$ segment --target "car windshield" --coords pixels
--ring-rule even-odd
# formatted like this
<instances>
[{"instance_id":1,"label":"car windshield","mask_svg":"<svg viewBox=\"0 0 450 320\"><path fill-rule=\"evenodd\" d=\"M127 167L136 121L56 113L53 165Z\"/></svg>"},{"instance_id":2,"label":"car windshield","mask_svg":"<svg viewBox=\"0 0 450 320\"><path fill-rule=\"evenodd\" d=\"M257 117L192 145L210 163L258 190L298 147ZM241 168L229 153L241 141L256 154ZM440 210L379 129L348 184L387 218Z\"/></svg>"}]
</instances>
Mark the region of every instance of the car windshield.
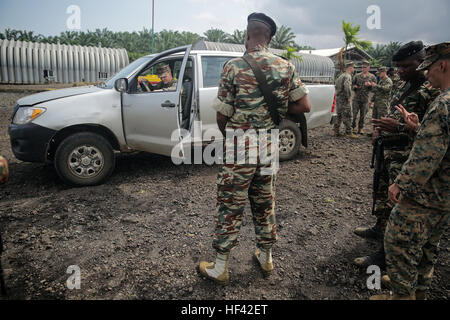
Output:
<instances>
[{"instance_id":1,"label":"car windshield","mask_svg":"<svg viewBox=\"0 0 450 320\"><path fill-rule=\"evenodd\" d=\"M114 88L115 81L118 79L123 78L127 78L134 70L147 63L154 57L152 56L147 56L139 59L133 62L124 68L116 74L111 78L107 80L103 83L98 86L101 88L110 89Z\"/></svg>"}]
</instances>

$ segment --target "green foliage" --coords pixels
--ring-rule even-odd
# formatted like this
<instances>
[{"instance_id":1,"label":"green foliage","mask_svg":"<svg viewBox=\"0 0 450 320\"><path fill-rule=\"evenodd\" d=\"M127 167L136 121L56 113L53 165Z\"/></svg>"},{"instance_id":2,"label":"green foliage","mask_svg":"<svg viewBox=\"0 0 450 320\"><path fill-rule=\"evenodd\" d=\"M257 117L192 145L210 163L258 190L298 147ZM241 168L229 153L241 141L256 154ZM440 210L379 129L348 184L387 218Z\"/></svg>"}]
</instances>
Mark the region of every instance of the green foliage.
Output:
<instances>
[{"instance_id":1,"label":"green foliage","mask_svg":"<svg viewBox=\"0 0 450 320\"><path fill-rule=\"evenodd\" d=\"M287 46L294 47L298 46L295 43L294 39L296 38L295 34L293 33L290 27L285 27L287 26L282 25L277 31L275 35L272 39L270 46L273 48L278 49L285 49L286 47Z\"/></svg>"},{"instance_id":2,"label":"green foliage","mask_svg":"<svg viewBox=\"0 0 450 320\"><path fill-rule=\"evenodd\" d=\"M375 46L370 47L367 51L375 60L379 61L380 65L386 66L389 67L393 67L394 65L392 61L392 57L396 51L400 48L402 44L399 42L391 42L388 44L378 44Z\"/></svg>"},{"instance_id":3,"label":"green foliage","mask_svg":"<svg viewBox=\"0 0 450 320\"><path fill-rule=\"evenodd\" d=\"M360 25L353 26L353 23L349 22L345 22L343 19L342 24L342 30L344 33L344 38L343 38L345 45L345 51L347 51L348 47L353 44L356 48L364 50L368 50L372 45L372 41L363 40L358 37L360 30Z\"/></svg>"},{"instance_id":4,"label":"green foliage","mask_svg":"<svg viewBox=\"0 0 450 320\"><path fill-rule=\"evenodd\" d=\"M128 51L129 60L133 61L138 58L152 53L152 30L144 28L140 31L127 32L114 32L105 28L92 31L68 31L62 32L57 36L45 36L40 34L36 34L32 31L7 29L0 33L0 39L24 41L48 43L59 43L69 45L92 46L99 46L111 48L124 48ZM183 45L193 44L199 40L203 39L214 42L223 42L241 44L245 44L246 34L246 30L237 30L231 35L219 29L210 29L204 33L204 37L195 33L183 31L183 32L168 30L163 30L154 34L154 49L155 53L160 52ZM289 46L297 51L303 49L292 40L296 38L289 28L282 26L278 31L272 44L276 44L276 47L283 49Z\"/></svg>"},{"instance_id":5,"label":"green foliage","mask_svg":"<svg viewBox=\"0 0 450 320\"><path fill-rule=\"evenodd\" d=\"M204 35L207 41L214 42L226 42L230 39L230 35L223 31L224 30L216 29L210 29L204 33Z\"/></svg>"},{"instance_id":6,"label":"green foliage","mask_svg":"<svg viewBox=\"0 0 450 320\"><path fill-rule=\"evenodd\" d=\"M229 37L228 41L229 43L238 44L245 44L246 36L246 30L241 30L243 31L238 30L235 30L233 34Z\"/></svg>"},{"instance_id":7,"label":"green foliage","mask_svg":"<svg viewBox=\"0 0 450 320\"><path fill-rule=\"evenodd\" d=\"M282 56L289 60L297 59L298 60L301 62L303 61L302 56L296 55L297 49L295 48L289 47L291 46L286 46L286 52L282 54Z\"/></svg>"}]
</instances>

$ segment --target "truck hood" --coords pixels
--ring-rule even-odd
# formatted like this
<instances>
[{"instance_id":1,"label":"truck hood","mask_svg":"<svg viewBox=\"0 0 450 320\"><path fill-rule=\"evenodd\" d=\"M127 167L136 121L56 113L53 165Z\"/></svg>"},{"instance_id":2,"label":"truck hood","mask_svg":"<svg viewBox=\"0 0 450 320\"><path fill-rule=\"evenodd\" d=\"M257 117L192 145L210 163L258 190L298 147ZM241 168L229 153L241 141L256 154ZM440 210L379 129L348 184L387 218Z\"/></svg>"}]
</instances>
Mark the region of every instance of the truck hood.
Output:
<instances>
[{"instance_id":1,"label":"truck hood","mask_svg":"<svg viewBox=\"0 0 450 320\"><path fill-rule=\"evenodd\" d=\"M63 98L73 96L87 94L97 92L102 90L106 90L95 86L85 86L83 87L79 87L63 89L56 90L43 92L35 94L19 99L17 103L22 106L23 105L30 106L49 101Z\"/></svg>"}]
</instances>

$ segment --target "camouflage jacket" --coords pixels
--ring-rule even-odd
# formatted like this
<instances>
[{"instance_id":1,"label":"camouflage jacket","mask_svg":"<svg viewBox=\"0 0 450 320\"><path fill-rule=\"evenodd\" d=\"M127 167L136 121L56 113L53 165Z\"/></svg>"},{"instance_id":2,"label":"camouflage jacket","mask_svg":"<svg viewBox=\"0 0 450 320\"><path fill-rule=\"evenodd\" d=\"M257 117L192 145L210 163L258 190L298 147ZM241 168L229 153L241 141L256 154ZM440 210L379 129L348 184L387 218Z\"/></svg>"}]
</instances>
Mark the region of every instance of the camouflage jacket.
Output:
<instances>
[{"instance_id":1,"label":"camouflage jacket","mask_svg":"<svg viewBox=\"0 0 450 320\"><path fill-rule=\"evenodd\" d=\"M176 91L177 87L177 82L174 78L170 83L166 84L165 85L162 81L158 83L158 84L153 87L153 90L171 91Z\"/></svg>"},{"instance_id":2,"label":"camouflage jacket","mask_svg":"<svg viewBox=\"0 0 450 320\"><path fill-rule=\"evenodd\" d=\"M432 87L428 81L425 81L419 89L412 93L403 100L402 104L408 112L412 112L416 113L421 121L428 107L431 103L440 93L440 91ZM383 135L390 136L409 135L409 144L400 150L386 150L385 153L386 158L394 159L401 162L406 161L411 150L415 134L410 132L402 133L399 132L395 134L391 133L383 133ZM411 84L410 82L405 82L391 95L391 99L389 103L389 108L387 117L390 117L398 120L402 124L404 124L404 120L402 114L395 109L395 102L410 88Z\"/></svg>"},{"instance_id":3,"label":"camouflage jacket","mask_svg":"<svg viewBox=\"0 0 450 320\"><path fill-rule=\"evenodd\" d=\"M8 167L6 159L1 156L0 157L0 184L7 182L9 173L8 171Z\"/></svg>"},{"instance_id":4,"label":"camouflage jacket","mask_svg":"<svg viewBox=\"0 0 450 320\"><path fill-rule=\"evenodd\" d=\"M401 84L402 86L403 81L401 79L398 74L395 74L392 79L393 85L393 89L396 90Z\"/></svg>"},{"instance_id":5,"label":"camouflage jacket","mask_svg":"<svg viewBox=\"0 0 450 320\"><path fill-rule=\"evenodd\" d=\"M449 111L450 107L450 87L430 105L422 121L410 154L395 182L406 195L422 205L450 212L450 117Z\"/></svg>"},{"instance_id":6,"label":"camouflage jacket","mask_svg":"<svg viewBox=\"0 0 450 320\"><path fill-rule=\"evenodd\" d=\"M386 79L380 79L380 80L375 88L374 86L374 92L373 99L375 106L381 106L388 105L390 100L391 93L393 85L392 80L388 77L384 78Z\"/></svg>"},{"instance_id":7,"label":"camouflage jacket","mask_svg":"<svg viewBox=\"0 0 450 320\"><path fill-rule=\"evenodd\" d=\"M275 127L270 114L268 106L258 86L258 83L252 70L245 60L241 58L235 58L226 63L222 72L219 86L218 95L212 106L215 110L229 118L227 125L227 129L240 129L244 130L253 129L271 129ZM273 92L278 101L278 110L281 119L286 117L289 102L297 101L307 94L308 90L304 85L296 74L294 65L286 60L269 52L268 48L263 46L258 46L248 52L256 61L267 78L268 85L273 88Z\"/></svg>"},{"instance_id":8,"label":"camouflage jacket","mask_svg":"<svg viewBox=\"0 0 450 320\"><path fill-rule=\"evenodd\" d=\"M350 74L346 72L344 72L344 73L340 75L336 82L336 99L339 100L343 101L347 101L351 98L352 92L352 78Z\"/></svg>"},{"instance_id":9,"label":"camouflage jacket","mask_svg":"<svg viewBox=\"0 0 450 320\"><path fill-rule=\"evenodd\" d=\"M372 90L372 87L369 87L365 86L365 82L375 82L376 84L377 80L376 78L372 73L368 73L365 77L362 73L358 73L353 79L353 83L355 94L355 99L357 100L361 100L365 101L368 100L370 91ZM355 86L361 87L359 88L355 88Z\"/></svg>"}]
</instances>

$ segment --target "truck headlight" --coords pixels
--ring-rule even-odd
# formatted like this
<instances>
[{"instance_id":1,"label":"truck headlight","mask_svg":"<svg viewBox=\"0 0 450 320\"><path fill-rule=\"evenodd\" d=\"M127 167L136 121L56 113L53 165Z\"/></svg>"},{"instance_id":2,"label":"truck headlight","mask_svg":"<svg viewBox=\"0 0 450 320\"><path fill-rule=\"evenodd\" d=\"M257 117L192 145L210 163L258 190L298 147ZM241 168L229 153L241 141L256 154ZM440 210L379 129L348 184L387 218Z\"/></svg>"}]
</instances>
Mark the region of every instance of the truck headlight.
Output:
<instances>
[{"instance_id":1,"label":"truck headlight","mask_svg":"<svg viewBox=\"0 0 450 320\"><path fill-rule=\"evenodd\" d=\"M44 113L45 113L46 109L41 107L20 107L17 111L14 117L13 122L15 124L24 124L28 123L32 121Z\"/></svg>"}]
</instances>

